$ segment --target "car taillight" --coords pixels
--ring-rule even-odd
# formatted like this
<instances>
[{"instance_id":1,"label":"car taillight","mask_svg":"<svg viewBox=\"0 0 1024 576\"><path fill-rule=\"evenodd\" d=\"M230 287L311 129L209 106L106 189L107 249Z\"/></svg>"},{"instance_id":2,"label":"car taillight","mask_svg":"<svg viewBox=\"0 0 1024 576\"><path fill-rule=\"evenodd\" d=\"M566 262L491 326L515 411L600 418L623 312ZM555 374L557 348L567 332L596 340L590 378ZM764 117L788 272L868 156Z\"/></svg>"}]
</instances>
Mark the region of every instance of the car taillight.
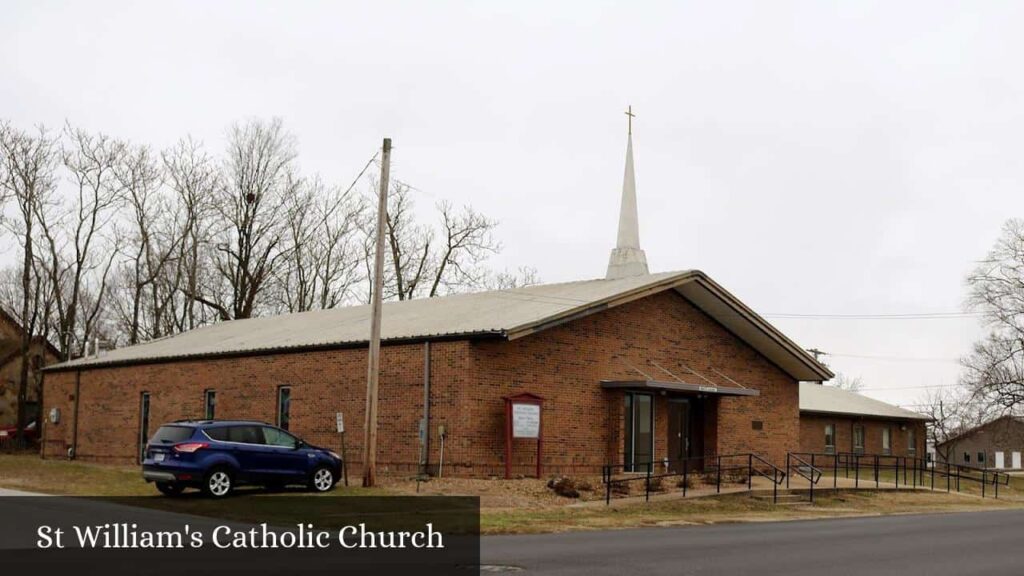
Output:
<instances>
[{"instance_id":1,"label":"car taillight","mask_svg":"<svg viewBox=\"0 0 1024 576\"><path fill-rule=\"evenodd\" d=\"M193 453L199 450L208 446L208 443L202 442L189 442L185 443L178 444L173 447L173 450L180 453Z\"/></svg>"}]
</instances>

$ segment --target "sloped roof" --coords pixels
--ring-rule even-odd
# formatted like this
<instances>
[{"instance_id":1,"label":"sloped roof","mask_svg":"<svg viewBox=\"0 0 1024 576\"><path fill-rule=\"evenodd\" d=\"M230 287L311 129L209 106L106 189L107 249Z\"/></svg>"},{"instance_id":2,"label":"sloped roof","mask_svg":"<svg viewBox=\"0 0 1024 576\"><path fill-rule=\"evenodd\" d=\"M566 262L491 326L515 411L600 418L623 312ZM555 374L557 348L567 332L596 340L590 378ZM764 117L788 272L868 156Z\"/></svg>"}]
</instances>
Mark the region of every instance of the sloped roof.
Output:
<instances>
[{"instance_id":1,"label":"sloped roof","mask_svg":"<svg viewBox=\"0 0 1024 576\"><path fill-rule=\"evenodd\" d=\"M1001 423L1005 423L1007 427L1024 424L1024 418L1018 416L1012 415L1004 415L967 429L949 438L942 442L938 443L938 446L944 446L948 444L962 440L963 438L977 434L995 426Z\"/></svg>"},{"instance_id":2,"label":"sloped roof","mask_svg":"<svg viewBox=\"0 0 1024 576\"><path fill-rule=\"evenodd\" d=\"M930 420L930 417L852 392L831 386L826 386L811 382L800 382L800 411L805 412L911 420Z\"/></svg>"},{"instance_id":3,"label":"sloped roof","mask_svg":"<svg viewBox=\"0 0 1024 576\"><path fill-rule=\"evenodd\" d=\"M383 305L382 340L394 342L452 338L476 338L493 337L511 340L637 299L670 289L674 289L795 378L801 380L818 380L833 377L829 370L700 271L680 271L612 279L603 279L531 286L520 288L387 303ZM199 328L185 333L52 366L50 371L212 356L270 353L295 350L365 345L370 332L370 306L365 305L224 322Z\"/></svg>"},{"instance_id":4,"label":"sloped roof","mask_svg":"<svg viewBox=\"0 0 1024 576\"><path fill-rule=\"evenodd\" d=\"M19 354L21 345L20 339L6 339L0 334L0 365L4 364L10 360L13 356ZM2 307L0 307L0 322L4 322L11 326L16 333L22 334L24 330L22 326L14 316ZM59 358L60 354L56 347L46 339L38 335L33 337L33 343L40 343L45 347L47 352L55 358Z\"/></svg>"}]
</instances>

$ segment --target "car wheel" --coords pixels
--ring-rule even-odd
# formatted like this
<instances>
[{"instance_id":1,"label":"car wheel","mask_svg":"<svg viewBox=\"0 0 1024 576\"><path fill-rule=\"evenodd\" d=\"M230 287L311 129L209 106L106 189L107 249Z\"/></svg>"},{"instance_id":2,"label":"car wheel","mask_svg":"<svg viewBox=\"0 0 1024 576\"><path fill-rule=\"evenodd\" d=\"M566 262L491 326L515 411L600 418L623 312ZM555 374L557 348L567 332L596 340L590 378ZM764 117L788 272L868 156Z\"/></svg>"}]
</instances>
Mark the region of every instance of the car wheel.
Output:
<instances>
[{"instance_id":1,"label":"car wheel","mask_svg":"<svg viewBox=\"0 0 1024 576\"><path fill-rule=\"evenodd\" d=\"M205 477L202 489L206 495L216 498L222 498L229 495L233 487L233 478L229 470L222 467L211 469Z\"/></svg>"},{"instance_id":2,"label":"car wheel","mask_svg":"<svg viewBox=\"0 0 1024 576\"><path fill-rule=\"evenodd\" d=\"M330 490L334 487L336 481L334 473L330 467L324 466L320 466L315 469L311 475L309 485L310 489L316 492L326 492Z\"/></svg>"},{"instance_id":3,"label":"car wheel","mask_svg":"<svg viewBox=\"0 0 1024 576\"><path fill-rule=\"evenodd\" d=\"M171 482L156 482L156 486L159 491L165 495L170 496L176 496L181 494L184 489L184 486L180 484Z\"/></svg>"}]
</instances>

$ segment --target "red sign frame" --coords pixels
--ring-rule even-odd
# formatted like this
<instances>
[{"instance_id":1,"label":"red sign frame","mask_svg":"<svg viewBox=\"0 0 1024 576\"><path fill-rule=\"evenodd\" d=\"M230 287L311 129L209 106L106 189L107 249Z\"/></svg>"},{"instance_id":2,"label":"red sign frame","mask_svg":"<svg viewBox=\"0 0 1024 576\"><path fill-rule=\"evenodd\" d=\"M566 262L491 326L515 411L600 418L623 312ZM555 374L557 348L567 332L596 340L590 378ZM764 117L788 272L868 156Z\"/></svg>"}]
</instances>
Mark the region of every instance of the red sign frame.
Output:
<instances>
[{"instance_id":1,"label":"red sign frame","mask_svg":"<svg viewBox=\"0 0 1024 576\"><path fill-rule=\"evenodd\" d=\"M537 405L539 410L539 417L537 441L536 478L541 478L542 470L543 424L543 397L530 393L522 393L513 396L505 397L505 417L506 421L505 432L505 478L510 480L512 476L511 469L513 434L513 404L520 404Z\"/></svg>"}]
</instances>

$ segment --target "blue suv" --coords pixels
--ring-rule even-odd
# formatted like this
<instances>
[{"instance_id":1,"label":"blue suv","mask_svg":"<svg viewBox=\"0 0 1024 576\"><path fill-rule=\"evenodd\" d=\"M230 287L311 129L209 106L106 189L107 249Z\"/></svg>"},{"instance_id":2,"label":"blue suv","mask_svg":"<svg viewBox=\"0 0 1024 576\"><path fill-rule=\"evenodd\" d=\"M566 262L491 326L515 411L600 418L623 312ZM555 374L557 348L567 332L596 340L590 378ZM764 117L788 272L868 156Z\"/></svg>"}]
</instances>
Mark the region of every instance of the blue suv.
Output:
<instances>
[{"instance_id":1,"label":"blue suv","mask_svg":"<svg viewBox=\"0 0 1024 576\"><path fill-rule=\"evenodd\" d=\"M143 477L148 482L155 482L158 490L167 495L178 495L187 487L195 487L215 498L225 497L239 484L253 484L276 488L291 484L301 484L316 492L325 492L333 489L341 473L342 458L330 450L310 445L282 429L262 422L246 421L203 420L174 422L160 427L145 447L143 461Z\"/></svg>"}]
</instances>

